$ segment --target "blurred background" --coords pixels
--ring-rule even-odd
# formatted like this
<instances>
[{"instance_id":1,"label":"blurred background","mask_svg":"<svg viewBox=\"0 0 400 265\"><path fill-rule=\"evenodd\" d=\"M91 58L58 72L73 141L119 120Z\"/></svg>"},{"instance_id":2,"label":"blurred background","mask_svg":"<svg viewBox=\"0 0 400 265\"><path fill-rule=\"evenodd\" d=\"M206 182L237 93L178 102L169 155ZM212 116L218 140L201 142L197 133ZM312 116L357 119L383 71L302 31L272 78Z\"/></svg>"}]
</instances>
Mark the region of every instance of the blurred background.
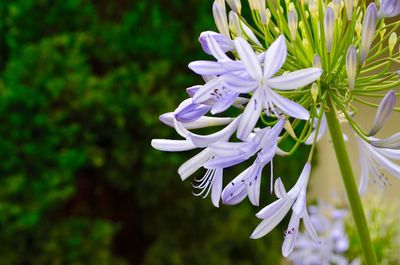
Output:
<instances>
[{"instance_id":1,"label":"blurred background","mask_svg":"<svg viewBox=\"0 0 400 265\"><path fill-rule=\"evenodd\" d=\"M259 221L254 215L259 209L252 207L247 200L239 206L214 208L209 198L203 199L192 195L193 190L191 181L182 182L176 171L180 164L193 154L164 153L151 149L150 142L152 138L176 138L172 130L159 122L158 115L174 109L185 97L185 88L202 82L200 78L190 72L186 65L192 60L205 58L197 39L201 31L216 30L211 11L212 1L196 0L91 0L0 0L0 231L0 265L238 265L279 264L281 260L281 245L288 220L261 240L252 240L248 238ZM334 158L324 153L323 166L318 172L324 176L310 186L315 195L329 197L331 189L341 188ZM274 164L275 176L284 176L288 186L294 184L308 153L306 149L300 149L293 157L276 160ZM261 196L263 206L274 198L265 191ZM325 137L322 151L330 149L329 137ZM233 178L242 168L227 173ZM263 191L269 190L265 180Z\"/></svg>"}]
</instances>

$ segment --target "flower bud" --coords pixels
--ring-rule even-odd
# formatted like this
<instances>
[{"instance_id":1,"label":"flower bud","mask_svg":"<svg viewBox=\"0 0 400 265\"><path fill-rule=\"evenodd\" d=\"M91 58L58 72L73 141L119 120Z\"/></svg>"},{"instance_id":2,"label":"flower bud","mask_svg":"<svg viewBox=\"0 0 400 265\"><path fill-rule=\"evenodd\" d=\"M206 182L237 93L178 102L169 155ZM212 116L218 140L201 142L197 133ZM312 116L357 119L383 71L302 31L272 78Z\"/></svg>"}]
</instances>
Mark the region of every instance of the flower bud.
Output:
<instances>
[{"instance_id":1,"label":"flower bud","mask_svg":"<svg viewBox=\"0 0 400 265\"><path fill-rule=\"evenodd\" d=\"M354 89L355 85L356 74L357 68L357 52L355 47L354 46L350 46L347 52L346 63L346 68L348 79L349 88L352 89Z\"/></svg>"},{"instance_id":2,"label":"flower bud","mask_svg":"<svg viewBox=\"0 0 400 265\"><path fill-rule=\"evenodd\" d=\"M329 54L332 51L334 34L335 15L333 9L330 7L329 7L325 10L324 21L325 38L326 42L326 48Z\"/></svg>"},{"instance_id":3,"label":"flower bud","mask_svg":"<svg viewBox=\"0 0 400 265\"><path fill-rule=\"evenodd\" d=\"M288 24L291 36L291 39L294 41L296 39L298 23L298 16L296 11L295 10L291 10L288 15Z\"/></svg>"},{"instance_id":4,"label":"flower bud","mask_svg":"<svg viewBox=\"0 0 400 265\"><path fill-rule=\"evenodd\" d=\"M367 9L363 20L361 36L360 53L360 64L364 64L365 61L368 55L374 36L376 30L377 16L377 8L375 4L371 3L368 7Z\"/></svg>"},{"instance_id":5,"label":"flower bud","mask_svg":"<svg viewBox=\"0 0 400 265\"><path fill-rule=\"evenodd\" d=\"M344 2L346 10L347 17L350 22L352 20L354 5L354 0L344 0Z\"/></svg>"},{"instance_id":6,"label":"flower bud","mask_svg":"<svg viewBox=\"0 0 400 265\"><path fill-rule=\"evenodd\" d=\"M225 7L225 2L216 0L213 5L213 15L215 22L216 25L220 33L228 37L230 37L228 24L226 12Z\"/></svg>"},{"instance_id":7,"label":"flower bud","mask_svg":"<svg viewBox=\"0 0 400 265\"><path fill-rule=\"evenodd\" d=\"M340 14L341 6L341 0L333 0L332 2L333 8L335 15L336 18L338 18Z\"/></svg>"},{"instance_id":8,"label":"flower bud","mask_svg":"<svg viewBox=\"0 0 400 265\"><path fill-rule=\"evenodd\" d=\"M320 68L322 69L322 65L320 56L317 54L314 56L313 65L313 67Z\"/></svg>"},{"instance_id":9,"label":"flower bud","mask_svg":"<svg viewBox=\"0 0 400 265\"><path fill-rule=\"evenodd\" d=\"M242 9L241 2L240 0L226 0L226 1L231 9L235 12L239 14L241 13L241 7Z\"/></svg>"},{"instance_id":10,"label":"flower bud","mask_svg":"<svg viewBox=\"0 0 400 265\"><path fill-rule=\"evenodd\" d=\"M267 25L269 20L268 15L269 10L268 9L264 9L260 11L260 15L261 21L264 25Z\"/></svg>"},{"instance_id":11,"label":"flower bud","mask_svg":"<svg viewBox=\"0 0 400 265\"><path fill-rule=\"evenodd\" d=\"M314 103L316 103L319 91L318 92L318 87L317 83L313 83L311 87L311 92L312 98Z\"/></svg>"},{"instance_id":12,"label":"flower bud","mask_svg":"<svg viewBox=\"0 0 400 265\"><path fill-rule=\"evenodd\" d=\"M310 0L308 4L308 8L312 17L314 18L318 18L319 14L318 10L318 6L315 0Z\"/></svg>"},{"instance_id":13,"label":"flower bud","mask_svg":"<svg viewBox=\"0 0 400 265\"><path fill-rule=\"evenodd\" d=\"M380 8L379 13L379 18L392 17L396 16L400 14L400 1L398 0L381 0Z\"/></svg>"},{"instance_id":14,"label":"flower bud","mask_svg":"<svg viewBox=\"0 0 400 265\"><path fill-rule=\"evenodd\" d=\"M396 96L395 92L391 89L385 96L380 103L374 120L372 128L369 133L370 136L375 135L385 124L389 118L395 106L396 102Z\"/></svg>"},{"instance_id":15,"label":"flower bud","mask_svg":"<svg viewBox=\"0 0 400 265\"><path fill-rule=\"evenodd\" d=\"M362 24L360 20L357 20L356 22L355 29L358 39L359 39L361 38Z\"/></svg>"},{"instance_id":16,"label":"flower bud","mask_svg":"<svg viewBox=\"0 0 400 265\"><path fill-rule=\"evenodd\" d=\"M390 35L389 40L389 50L390 54L392 54L395 46L397 42L397 36L396 32L394 32Z\"/></svg>"}]
</instances>

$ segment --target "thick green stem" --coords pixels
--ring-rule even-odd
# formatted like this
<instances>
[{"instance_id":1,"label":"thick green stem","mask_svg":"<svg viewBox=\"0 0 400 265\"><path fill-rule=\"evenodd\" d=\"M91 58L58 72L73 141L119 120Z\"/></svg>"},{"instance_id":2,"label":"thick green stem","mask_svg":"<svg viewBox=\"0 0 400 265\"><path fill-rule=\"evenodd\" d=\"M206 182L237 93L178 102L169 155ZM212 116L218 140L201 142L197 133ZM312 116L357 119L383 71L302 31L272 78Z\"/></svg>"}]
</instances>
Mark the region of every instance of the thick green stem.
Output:
<instances>
[{"instance_id":1,"label":"thick green stem","mask_svg":"<svg viewBox=\"0 0 400 265\"><path fill-rule=\"evenodd\" d=\"M370 238L369 231L366 219L357 187L354 175L349 157L343 137L343 134L336 114L336 110L330 97L328 95L327 104L330 110L326 112L326 116L329 129L342 177L345 187L348 199L352 212L353 217L359 236L365 260L365 264L370 265L377 265L377 258Z\"/></svg>"}]
</instances>

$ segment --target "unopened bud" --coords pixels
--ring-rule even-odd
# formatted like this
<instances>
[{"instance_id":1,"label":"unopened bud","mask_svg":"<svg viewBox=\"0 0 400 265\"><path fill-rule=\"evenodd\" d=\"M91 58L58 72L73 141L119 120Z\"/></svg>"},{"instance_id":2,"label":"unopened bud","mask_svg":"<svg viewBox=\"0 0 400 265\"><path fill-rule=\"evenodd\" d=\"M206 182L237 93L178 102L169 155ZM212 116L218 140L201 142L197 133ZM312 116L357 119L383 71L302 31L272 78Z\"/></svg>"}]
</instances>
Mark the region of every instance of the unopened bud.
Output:
<instances>
[{"instance_id":1,"label":"unopened bud","mask_svg":"<svg viewBox=\"0 0 400 265\"><path fill-rule=\"evenodd\" d=\"M318 10L318 6L315 0L310 0L308 6L309 11L312 17L314 18L318 18L319 14Z\"/></svg>"},{"instance_id":2,"label":"unopened bud","mask_svg":"<svg viewBox=\"0 0 400 265\"><path fill-rule=\"evenodd\" d=\"M380 103L374 120L372 128L369 133L369 135L374 135L385 125L391 114L395 106L396 102L396 96L395 92L391 90L385 96Z\"/></svg>"},{"instance_id":3,"label":"unopened bud","mask_svg":"<svg viewBox=\"0 0 400 265\"><path fill-rule=\"evenodd\" d=\"M390 35L389 40L389 50L390 54L392 54L395 46L397 42L397 36L396 32L394 32Z\"/></svg>"},{"instance_id":4,"label":"unopened bud","mask_svg":"<svg viewBox=\"0 0 400 265\"><path fill-rule=\"evenodd\" d=\"M314 56L313 65L313 67L320 68L322 69L322 65L320 56L317 54Z\"/></svg>"},{"instance_id":5,"label":"unopened bud","mask_svg":"<svg viewBox=\"0 0 400 265\"><path fill-rule=\"evenodd\" d=\"M360 64L364 64L365 61L368 55L374 36L376 30L377 16L377 8L375 4L371 3L368 7L365 14L362 26L361 42L360 47Z\"/></svg>"},{"instance_id":6,"label":"unopened bud","mask_svg":"<svg viewBox=\"0 0 400 265\"><path fill-rule=\"evenodd\" d=\"M345 7L348 20L350 21L352 20L354 5L354 0L344 0Z\"/></svg>"},{"instance_id":7,"label":"unopened bud","mask_svg":"<svg viewBox=\"0 0 400 265\"><path fill-rule=\"evenodd\" d=\"M359 38L361 37L362 25L361 21L359 20L356 21L355 30L358 38Z\"/></svg>"},{"instance_id":8,"label":"unopened bud","mask_svg":"<svg viewBox=\"0 0 400 265\"><path fill-rule=\"evenodd\" d=\"M228 24L227 17L225 9L225 3L223 0L221 5L220 1L215 1L213 5L213 15L215 22L216 25L220 33L228 37L230 37Z\"/></svg>"},{"instance_id":9,"label":"unopened bud","mask_svg":"<svg viewBox=\"0 0 400 265\"><path fill-rule=\"evenodd\" d=\"M340 14L341 8L341 0L333 0L332 2L333 6L334 14L335 12L335 17L338 18Z\"/></svg>"},{"instance_id":10,"label":"unopened bud","mask_svg":"<svg viewBox=\"0 0 400 265\"><path fill-rule=\"evenodd\" d=\"M348 79L349 89L354 89L355 85L356 74L357 68L357 52L355 47L354 46L350 46L347 52L346 63L346 68Z\"/></svg>"},{"instance_id":11,"label":"unopened bud","mask_svg":"<svg viewBox=\"0 0 400 265\"><path fill-rule=\"evenodd\" d=\"M314 103L316 103L318 96L319 91L317 83L313 83L311 87L311 92L312 98Z\"/></svg>"},{"instance_id":12,"label":"unopened bud","mask_svg":"<svg viewBox=\"0 0 400 265\"><path fill-rule=\"evenodd\" d=\"M324 21L325 38L326 42L326 48L329 54L332 51L334 34L335 19L335 15L333 9L330 7L329 7L325 10Z\"/></svg>"},{"instance_id":13,"label":"unopened bud","mask_svg":"<svg viewBox=\"0 0 400 265\"><path fill-rule=\"evenodd\" d=\"M226 1L231 9L235 12L239 14L241 13L241 7L242 9L241 2L240 0L226 0Z\"/></svg>"},{"instance_id":14,"label":"unopened bud","mask_svg":"<svg viewBox=\"0 0 400 265\"><path fill-rule=\"evenodd\" d=\"M291 39L294 41L296 39L298 24L298 16L296 11L295 10L291 10L288 15L288 24L291 36Z\"/></svg>"}]
</instances>

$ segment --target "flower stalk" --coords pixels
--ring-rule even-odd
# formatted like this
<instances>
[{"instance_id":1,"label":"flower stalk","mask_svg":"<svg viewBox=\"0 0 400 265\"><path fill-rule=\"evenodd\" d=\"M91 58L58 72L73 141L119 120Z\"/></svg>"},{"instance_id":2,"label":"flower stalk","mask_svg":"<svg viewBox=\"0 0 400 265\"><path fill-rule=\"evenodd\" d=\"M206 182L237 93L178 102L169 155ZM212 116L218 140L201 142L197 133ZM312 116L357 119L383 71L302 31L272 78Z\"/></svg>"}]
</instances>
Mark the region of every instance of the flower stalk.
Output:
<instances>
[{"instance_id":1,"label":"flower stalk","mask_svg":"<svg viewBox=\"0 0 400 265\"><path fill-rule=\"evenodd\" d=\"M325 112L328 126L336 156L343 180L355 225L356 225L364 256L365 264L370 265L378 265L374 248L372 244L366 219L360 197L358 191L352 167L343 136L342 130L336 115L336 110L331 98L328 96L327 102L329 110Z\"/></svg>"}]
</instances>

